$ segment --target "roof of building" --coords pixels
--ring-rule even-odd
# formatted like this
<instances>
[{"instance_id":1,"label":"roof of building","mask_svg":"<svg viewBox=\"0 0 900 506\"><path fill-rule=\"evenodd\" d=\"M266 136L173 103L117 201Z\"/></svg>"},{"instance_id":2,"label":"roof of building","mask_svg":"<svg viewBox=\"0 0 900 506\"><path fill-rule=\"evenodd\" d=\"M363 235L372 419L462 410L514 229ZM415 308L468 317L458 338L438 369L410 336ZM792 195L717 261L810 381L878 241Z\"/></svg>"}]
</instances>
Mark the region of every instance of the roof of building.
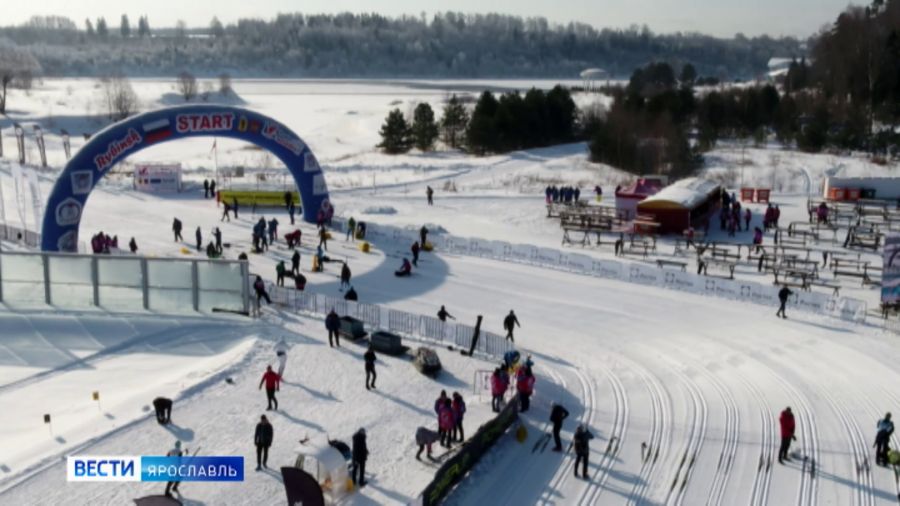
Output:
<instances>
[{"instance_id":1,"label":"roof of building","mask_svg":"<svg viewBox=\"0 0 900 506\"><path fill-rule=\"evenodd\" d=\"M693 177L680 180L664 188L654 195L647 198L638 204L639 208L677 208L692 209L698 206L708 199L710 195L720 191L719 183L709 180Z\"/></svg>"}]
</instances>

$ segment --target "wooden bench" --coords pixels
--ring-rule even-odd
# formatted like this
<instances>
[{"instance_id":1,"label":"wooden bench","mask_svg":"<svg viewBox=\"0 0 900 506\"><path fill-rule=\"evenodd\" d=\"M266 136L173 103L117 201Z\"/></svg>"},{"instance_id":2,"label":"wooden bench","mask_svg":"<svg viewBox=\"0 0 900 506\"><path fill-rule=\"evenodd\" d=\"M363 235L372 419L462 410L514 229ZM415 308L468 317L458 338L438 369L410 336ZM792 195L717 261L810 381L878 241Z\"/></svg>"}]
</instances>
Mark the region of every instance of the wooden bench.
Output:
<instances>
[{"instance_id":1,"label":"wooden bench","mask_svg":"<svg viewBox=\"0 0 900 506\"><path fill-rule=\"evenodd\" d=\"M704 275L709 276L708 271L708 267L711 266L727 271L729 275L724 279L734 280L734 272L736 264L724 261L713 259L707 259L705 260L699 260L701 263L700 269ZM714 276L717 277L725 277L723 276Z\"/></svg>"},{"instance_id":2,"label":"wooden bench","mask_svg":"<svg viewBox=\"0 0 900 506\"><path fill-rule=\"evenodd\" d=\"M834 297L840 297L840 290L841 286L837 284L828 282L823 280L818 279L816 280L809 281L809 285L814 286L822 287L831 289Z\"/></svg>"},{"instance_id":3,"label":"wooden bench","mask_svg":"<svg viewBox=\"0 0 900 506\"><path fill-rule=\"evenodd\" d=\"M687 262L677 261L675 260L657 259L656 262L659 268L661 269L667 266L680 267L682 272L686 272Z\"/></svg>"},{"instance_id":4,"label":"wooden bench","mask_svg":"<svg viewBox=\"0 0 900 506\"><path fill-rule=\"evenodd\" d=\"M650 248L650 243L636 243L632 242L626 244L622 249L621 254L639 254L646 258L648 257Z\"/></svg>"},{"instance_id":5,"label":"wooden bench","mask_svg":"<svg viewBox=\"0 0 900 506\"><path fill-rule=\"evenodd\" d=\"M739 261L741 257L739 253L733 253L727 250L721 249L712 249L710 252L711 256L715 259L721 258L721 260L726 261L732 259L735 261Z\"/></svg>"},{"instance_id":6,"label":"wooden bench","mask_svg":"<svg viewBox=\"0 0 900 506\"><path fill-rule=\"evenodd\" d=\"M867 273L867 272L836 270L834 272L835 279L839 276L843 276L860 278L862 281L862 285L873 283L872 282Z\"/></svg>"},{"instance_id":7,"label":"wooden bench","mask_svg":"<svg viewBox=\"0 0 900 506\"><path fill-rule=\"evenodd\" d=\"M564 232L562 240L562 245L569 244L573 244L579 242L583 246L591 244L588 238L588 234L593 230L587 227L563 227ZM581 240L577 241L572 240L570 236L570 232L576 233L579 232L583 233Z\"/></svg>"}]
</instances>

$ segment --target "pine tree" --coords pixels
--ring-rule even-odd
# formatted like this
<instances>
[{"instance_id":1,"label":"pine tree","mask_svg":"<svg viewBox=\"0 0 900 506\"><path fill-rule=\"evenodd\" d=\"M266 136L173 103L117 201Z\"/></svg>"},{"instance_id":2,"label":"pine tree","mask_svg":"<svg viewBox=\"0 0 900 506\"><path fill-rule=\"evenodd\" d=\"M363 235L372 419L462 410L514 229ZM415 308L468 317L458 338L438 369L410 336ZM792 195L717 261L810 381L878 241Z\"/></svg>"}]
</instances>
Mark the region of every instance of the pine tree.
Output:
<instances>
[{"instance_id":1,"label":"pine tree","mask_svg":"<svg viewBox=\"0 0 900 506\"><path fill-rule=\"evenodd\" d=\"M123 14L121 18L120 25L120 33L123 38L129 38L131 34L131 29L129 19L127 15Z\"/></svg>"},{"instance_id":2,"label":"pine tree","mask_svg":"<svg viewBox=\"0 0 900 506\"><path fill-rule=\"evenodd\" d=\"M150 36L150 31L149 22L147 16L142 16L139 18L138 29L138 34L141 38Z\"/></svg>"},{"instance_id":3,"label":"pine tree","mask_svg":"<svg viewBox=\"0 0 900 506\"><path fill-rule=\"evenodd\" d=\"M88 37L93 37L95 34L94 27L90 19L85 19L85 27L86 33Z\"/></svg>"},{"instance_id":4,"label":"pine tree","mask_svg":"<svg viewBox=\"0 0 900 506\"><path fill-rule=\"evenodd\" d=\"M480 97L474 109L466 131L466 141L469 148L474 152L478 154L484 154L488 152L496 151L498 143L498 134L496 128L496 116L499 105L497 100L490 91L485 91Z\"/></svg>"},{"instance_id":5,"label":"pine tree","mask_svg":"<svg viewBox=\"0 0 900 506\"><path fill-rule=\"evenodd\" d=\"M224 34L224 27L220 20L214 15L210 23L210 30L212 35L216 38L221 38Z\"/></svg>"},{"instance_id":6,"label":"pine tree","mask_svg":"<svg viewBox=\"0 0 900 506\"><path fill-rule=\"evenodd\" d=\"M694 83L697 77L697 73L695 67L690 63L686 63L682 68L680 78L679 80L683 86L693 86Z\"/></svg>"},{"instance_id":7,"label":"pine tree","mask_svg":"<svg viewBox=\"0 0 900 506\"><path fill-rule=\"evenodd\" d=\"M377 147L382 148L387 154L395 154L408 152L411 148L412 143L411 136L411 130L401 111L397 108L390 112L381 128L380 133L382 141Z\"/></svg>"},{"instance_id":8,"label":"pine tree","mask_svg":"<svg viewBox=\"0 0 900 506\"><path fill-rule=\"evenodd\" d=\"M96 23L96 32L99 37L103 39L106 39L108 35L108 29L107 24L104 17L99 17Z\"/></svg>"},{"instance_id":9,"label":"pine tree","mask_svg":"<svg viewBox=\"0 0 900 506\"><path fill-rule=\"evenodd\" d=\"M459 100L456 95L452 95L443 109L443 116L441 122L441 129L444 142L452 148L458 148L462 144L463 136L469 122L468 113L465 107Z\"/></svg>"},{"instance_id":10,"label":"pine tree","mask_svg":"<svg viewBox=\"0 0 900 506\"><path fill-rule=\"evenodd\" d=\"M412 127L412 135L415 146L422 151L428 151L432 149L435 141L438 136L438 127L435 121L434 113L431 107L428 103L419 103L414 111L414 119Z\"/></svg>"}]
</instances>

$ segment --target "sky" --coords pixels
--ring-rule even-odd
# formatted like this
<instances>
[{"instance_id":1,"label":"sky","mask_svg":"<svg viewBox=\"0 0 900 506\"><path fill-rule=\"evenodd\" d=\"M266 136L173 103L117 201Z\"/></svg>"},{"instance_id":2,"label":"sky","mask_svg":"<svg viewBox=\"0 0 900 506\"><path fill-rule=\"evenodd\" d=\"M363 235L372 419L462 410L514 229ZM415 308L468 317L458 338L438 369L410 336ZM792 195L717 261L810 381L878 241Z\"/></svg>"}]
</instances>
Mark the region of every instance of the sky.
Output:
<instances>
[{"instance_id":1,"label":"sky","mask_svg":"<svg viewBox=\"0 0 900 506\"><path fill-rule=\"evenodd\" d=\"M310 13L375 12L389 16L426 14L429 19L436 12L451 11L469 13L495 12L525 16L543 16L553 22L564 23L576 20L599 27L624 28L633 24L649 26L656 33L695 31L722 37L731 37L739 32L749 36L764 34L806 37L815 33L824 25L832 22L848 4L848 0L493 0L456 0L452 2L432 0L134 0L41 0L35 1L3 0L0 12L0 25L20 24L34 15L54 14L69 17L82 26L85 17L96 18L103 15L112 26L118 26L122 14L128 14L133 26L140 15L148 15L151 27L172 27L179 20L184 20L190 26L207 26L214 15L227 24L244 17L271 18L279 13L294 12Z\"/></svg>"}]
</instances>

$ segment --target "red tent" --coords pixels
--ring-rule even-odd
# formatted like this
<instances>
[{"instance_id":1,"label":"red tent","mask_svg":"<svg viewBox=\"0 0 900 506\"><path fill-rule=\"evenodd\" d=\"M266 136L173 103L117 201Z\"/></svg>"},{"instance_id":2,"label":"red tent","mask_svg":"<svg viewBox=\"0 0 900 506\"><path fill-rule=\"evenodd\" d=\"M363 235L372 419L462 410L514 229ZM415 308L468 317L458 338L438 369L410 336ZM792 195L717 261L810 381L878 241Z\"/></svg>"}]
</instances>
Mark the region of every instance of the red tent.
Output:
<instances>
[{"instance_id":1,"label":"red tent","mask_svg":"<svg viewBox=\"0 0 900 506\"><path fill-rule=\"evenodd\" d=\"M616 191L616 207L618 214L629 220L634 218L636 214L638 203L649 197L654 195L660 191L665 185L661 180L653 178L639 178L628 186L620 188Z\"/></svg>"}]
</instances>

